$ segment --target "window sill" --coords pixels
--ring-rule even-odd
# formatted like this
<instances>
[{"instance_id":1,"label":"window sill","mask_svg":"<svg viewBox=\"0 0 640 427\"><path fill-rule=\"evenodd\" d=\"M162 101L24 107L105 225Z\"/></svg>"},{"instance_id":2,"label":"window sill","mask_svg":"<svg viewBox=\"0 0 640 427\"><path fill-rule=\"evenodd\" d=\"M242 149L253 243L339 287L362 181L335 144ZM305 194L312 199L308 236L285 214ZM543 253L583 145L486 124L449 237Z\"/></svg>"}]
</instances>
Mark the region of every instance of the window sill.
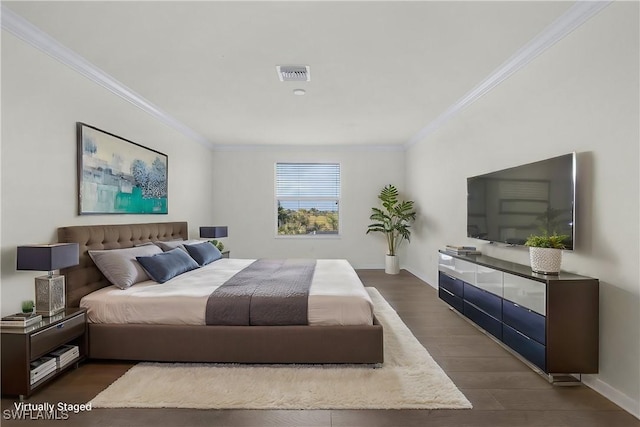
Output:
<instances>
[{"instance_id":1,"label":"window sill","mask_svg":"<svg viewBox=\"0 0 640 427\"><path fill-rule=\"evenodd\" d=\"M307 234L305 235L276 235L274 239L322 239L320 240L329 239L341 239L342 236L339 234Z\"/></svg>"}]
</instances>

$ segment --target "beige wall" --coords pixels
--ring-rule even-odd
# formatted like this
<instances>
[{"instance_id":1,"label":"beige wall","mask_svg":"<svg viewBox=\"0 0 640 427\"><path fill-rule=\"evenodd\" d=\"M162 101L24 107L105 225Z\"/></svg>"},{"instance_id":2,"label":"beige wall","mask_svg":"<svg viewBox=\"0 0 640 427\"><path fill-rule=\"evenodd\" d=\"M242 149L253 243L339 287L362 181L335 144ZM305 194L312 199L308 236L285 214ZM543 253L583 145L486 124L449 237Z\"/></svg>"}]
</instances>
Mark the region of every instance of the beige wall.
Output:
<instances>
[{"instance_id":1,"label":"beige wall","mask_svg":"<svg viewBox=\"0 0 640 427\"><path fill-rule=\"evenodd\" d=\"M85 224L154 222L189 220L191 236L196 236L198 226L210 223L213 202L211 182L211 166L212 152L157 121L149 115L51 58L3 31L2 38L2 189L1 244L2 266L0 284L2 316L18 311L22 300L34 298L34 278L43 273L16 271L15 257L17 245L56 242L56 227ZM75 124L79 120L167 154L169 159L169 215L94 215L81 217L77 215L76 173L76 135Z\"/></svg>"},{"instance_id":2,"label":"beige wall","mask_svg":"<svg viewBox=\"0 0 640 427\"><path fill-rule=\"evenodd\" d=\"M576 151L578 155L578 190L575 252L565 252L563 269L600 279L600 374L585 377L584 381L640 417L640 361L639 210L639 65L638 3L615 2L521 70L473 104L435 133L408 150L406 158L408 192L424 208L409 253L406 267L433 285L437 284L437 250L447 244L475 243L484 254L528 265L528 251L524 248L511 248L466 238L466 177Z\"/></svg>"},{"instance_id":3,"label":"beige wall","mask_svg":"<svg viewBox=\"0 0 640 427\"><path fill-rule=\"evenodd\" d=\"M320 150L274 147L239 151L215 151L213 166L216 201L213 208L216 225L229 225L229 238L224 241L234 258L282 257L346 258L357 268L384 268L385 241L381 235L365 234L369 222L370 208L379 204L377 196L384 185L394 184L402 191L404 156L403 151L372 151L324 148ZM275 166L276 162L324 162L341 163L341 191L340 221L341 233L339 237L275 237L276 205L274 192Z\"/></svg>"}]
</instances>

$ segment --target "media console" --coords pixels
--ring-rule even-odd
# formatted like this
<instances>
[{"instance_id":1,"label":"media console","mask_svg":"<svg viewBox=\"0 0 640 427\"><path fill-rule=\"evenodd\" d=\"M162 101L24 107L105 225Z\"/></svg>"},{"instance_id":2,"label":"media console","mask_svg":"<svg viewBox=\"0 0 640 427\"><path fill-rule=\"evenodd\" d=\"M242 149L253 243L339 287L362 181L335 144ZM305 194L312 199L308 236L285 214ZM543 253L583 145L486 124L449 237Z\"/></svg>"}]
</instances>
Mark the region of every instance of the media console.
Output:
<instances>
[{"instance_id":1,"label":"media console","mask_svg":"<svg viewBox=\"0 0 640 427\"><path fill-rule=\"evenodd\" d=\"M439 297L457 311L540 370L553 382L570 374L598 373L599 333L599 280L563 272L558 275L545 275L533 273L530 267L485 256L459 256L439 251Z\"/></svg>"}]
</instances>

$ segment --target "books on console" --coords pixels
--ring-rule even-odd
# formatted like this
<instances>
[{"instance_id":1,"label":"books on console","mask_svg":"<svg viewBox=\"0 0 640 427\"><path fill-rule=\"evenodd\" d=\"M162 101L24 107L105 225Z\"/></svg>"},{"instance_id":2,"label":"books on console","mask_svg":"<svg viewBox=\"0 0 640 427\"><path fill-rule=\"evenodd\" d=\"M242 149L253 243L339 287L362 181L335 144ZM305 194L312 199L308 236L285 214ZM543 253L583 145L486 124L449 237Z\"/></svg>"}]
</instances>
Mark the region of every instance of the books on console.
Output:
<instances>
[{"instance_id":1,"label":"books on console","mask_svg":"<svg viewBox=\"0 0 640 427\"><path fill-rule=\"evenodd\" d=\"M452 254L465 256L470 255L481 255L481 252L477 250L476 246L464 246L446 245L445 251Z\"/></svg>"},{"instance_id":2,"label":"books on console","mask_svg":"<svg viewBox=\"0 0 640 427\"><path fill-rule=\"evenodd\" d=\"M0 326L5 327L12 327L25 328L41 321L43 317L39 314L31 313L16 313L11 315L0 318Z\"/></svg>"}]
</instances>

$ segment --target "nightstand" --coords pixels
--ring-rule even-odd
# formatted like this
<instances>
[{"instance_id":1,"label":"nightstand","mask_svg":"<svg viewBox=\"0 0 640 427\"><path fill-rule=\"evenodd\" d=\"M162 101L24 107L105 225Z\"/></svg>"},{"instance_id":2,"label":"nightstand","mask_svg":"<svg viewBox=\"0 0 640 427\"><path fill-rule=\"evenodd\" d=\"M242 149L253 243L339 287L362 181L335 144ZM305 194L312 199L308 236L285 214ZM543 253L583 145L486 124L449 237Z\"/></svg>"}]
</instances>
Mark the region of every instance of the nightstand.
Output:
<instances>
[{"instance_id":1,"label":"nightstand","mask_svg":"<svg viewBox=\"0 0 640 427\"><path fill-rule=\"evenodd\" d=\"M229 258L230 256L230 251L228 250L221 252L222 256L222 258Z\"/></svg>"},{"instance_id":2,"label":"nightstand","mask_svg":"<svg viewBox=\"0 0 640 427\"><path fill-rule=\"evenodd\" d=\"M31 395L40 388L72 367L77 367L78 363L87 357L88 342L86 312L85 308L70 308L51 317L44 318L40 323L24 328L8 328L4 327L0 329L2 343L1 362L1 389L2 395L18 395L22 399ZM33 362L66 344L78 346L80 355L70 363L52 372L33 384L30 384L30 366Z\"/></svg>"}]
</instances>

